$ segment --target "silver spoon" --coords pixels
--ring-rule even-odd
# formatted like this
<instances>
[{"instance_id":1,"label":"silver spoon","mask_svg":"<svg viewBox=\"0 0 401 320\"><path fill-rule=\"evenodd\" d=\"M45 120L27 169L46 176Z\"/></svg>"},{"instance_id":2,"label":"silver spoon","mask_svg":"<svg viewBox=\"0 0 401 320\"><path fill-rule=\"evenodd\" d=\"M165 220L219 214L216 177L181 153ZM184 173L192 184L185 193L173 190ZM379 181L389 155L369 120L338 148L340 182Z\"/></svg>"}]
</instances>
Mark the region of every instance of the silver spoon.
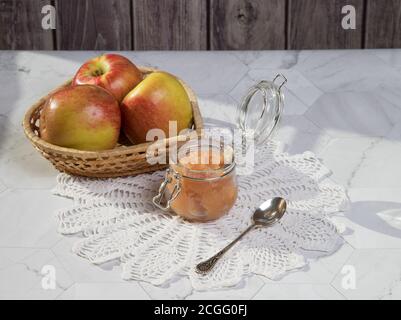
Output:
<instances>
[{"instance_id":1,"label":"silver spoon","mask_svg":"<svg viewBox=\"0 0 401 320\"><path fill-rule=\"evenodd\" d=\"M252 218L252 224L241 234L234 240L223 249L213 256L207 260L198 264L196 267L196 271L199 273L205 274L209 272L223 255L240 240L243 236L256 227L266 227L271 226L280 220L284 214L287 206L286 202L283 198L278 197L270 199L262 203L255 211Z\"/></svg>"}]
</instances>

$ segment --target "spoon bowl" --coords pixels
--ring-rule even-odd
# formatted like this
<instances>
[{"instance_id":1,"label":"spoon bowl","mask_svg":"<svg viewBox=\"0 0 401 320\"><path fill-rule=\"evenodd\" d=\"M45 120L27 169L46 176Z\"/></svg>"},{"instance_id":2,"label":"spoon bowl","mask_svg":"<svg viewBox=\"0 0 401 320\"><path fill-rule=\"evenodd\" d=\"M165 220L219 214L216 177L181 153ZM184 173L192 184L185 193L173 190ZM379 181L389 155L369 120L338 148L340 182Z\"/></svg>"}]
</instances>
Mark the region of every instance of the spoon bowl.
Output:
<instances>
[{"instance_id":1,"label":"spoon bowl","mask_svg":"<svg viewBox=\"0 0 401 320\"><path fill-rule=\"evenodd\" d=\"M280 220L284 214L286 210L287 204L283 198L277 197L276 198L270 199L262 203L255 211L252 218L255 225L265 227L270 226L274 224Z\"/></svg>"}]
</instances>

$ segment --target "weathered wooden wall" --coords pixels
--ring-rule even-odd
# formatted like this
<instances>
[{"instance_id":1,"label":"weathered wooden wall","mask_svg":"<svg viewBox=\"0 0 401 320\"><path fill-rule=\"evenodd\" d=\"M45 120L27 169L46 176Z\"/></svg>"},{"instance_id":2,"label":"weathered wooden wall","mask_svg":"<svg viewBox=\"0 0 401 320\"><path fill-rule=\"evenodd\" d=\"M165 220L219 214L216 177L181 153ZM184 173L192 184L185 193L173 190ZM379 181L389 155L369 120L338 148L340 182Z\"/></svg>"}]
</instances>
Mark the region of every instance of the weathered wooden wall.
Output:
<instances>
[{"instance_id":1,"label":"weathered wooden wall","mask_svg":"<svg viewBox=\"0 0 401 320\"><path fill-rule=\"evenodd\" d=\"M285 41L286 1L280 0L211 0L210 12L210 39L211 49L215 50L226 49L240 49L245 50L249 48L256 49L285 49Z\"/></svg>"},{"instance_id":2,"label":"weathered wooden wall","mask_svg":"<svg viewBox=\"0 0 401 320\"><path fill-rule=\"evenodd\" d=\"M401 47L401 0L0 0L0 49L89 50L93 49L104 50L244 50L289 49L374 48L394 48ZM41 8L47 4L53 5L57 8L56 30L43 30L41 26L42 15ZM356 9L356 30L344 30L341 26L342 15L341 8L345 5L353 5Z\"/></svg>"},{"instance_id":3,"label":"weathered wooden wall","mask_svg":"<svg viewBox=\"0 0 401 320\"><path fill-rule=\"evenodd\" d=\"M188 49L195 50L203 50L207 49L207 1L169 0L133 0L133 28L132 32L134 41L134 48L138 50L184 50Z\"/></svg>"},{"instance_id":4,"label":"weathered wooden wall","mask_svg":"<svg viewBox=\"0 0 401 320\"><path fill-rule=\"evenodd\" d=\"M314 0L289 0L288 17L288 49L308 49L312 47L316 49L351 48L361 48L363 45L364 0L332 0L328 1ZM351 5L355 7L356 13L356 29L343 30L341 23L344 16L341 11L342 7L346 5Z\"/></svg>"},{"instance_id":5,"label":"weathered wooden wall","mask_svg":"<svg viewBox=\"0 0 401 320\"><path fill-rule=\"evenodd\" d=\"M55 0L57 12L57 26L56 31L57 49L66 50L76 50L83 49L88 50L92 49L121 50L132 50L131 27L131 16L130 12L131 8L130 2L125 0Z\"/></svg>"},{"instance_id":6,"label":"weathered wooden wall","mask_svg":"<svg viewBox=\"0 0 401 320\"><path fill-rule=\"evenodd\" d=\"M367 25L365 36L365 44L367 48L374 48L378 47L382 48L401 47L401 0L368 0L367 5L366 25Z\"/></svg>"},{"instance_id":7,"label":"weathered wooden wall","mask_svg":"<svg viewBox=\"0 0 401 320\"><path fill-rule=\"evenodd\" d=\"M0 49L25 49L29 50L44 49L48 49L49 50L55 48L53 33L43 30L41 24L42 17L41 8L50 2L45 0L32 0L28 1L16 0L0 0Z\"/></svg>"}]
</instances>

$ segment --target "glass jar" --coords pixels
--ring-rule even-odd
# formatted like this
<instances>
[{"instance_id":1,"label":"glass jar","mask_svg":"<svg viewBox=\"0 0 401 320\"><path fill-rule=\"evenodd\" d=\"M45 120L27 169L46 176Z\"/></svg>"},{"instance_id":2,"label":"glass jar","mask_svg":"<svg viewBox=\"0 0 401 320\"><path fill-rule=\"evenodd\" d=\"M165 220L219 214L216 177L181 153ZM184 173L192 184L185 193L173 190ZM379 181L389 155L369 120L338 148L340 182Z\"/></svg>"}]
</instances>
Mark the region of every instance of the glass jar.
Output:
<instances>
[{"instance_id":1,"label":"glass jar","mask_svg":"<svg viewBox=\"0 0 401 320\"><path fill-rule=\"evenodd\" d=\"M173 162L166 171L165 178L161 184L158 193L153 199L154 205L165 211L172 209L175 213L191 221L198 221L203 222L217 219L227 213L234 205L237 198L238 190L236 178L236 166L233 147L219 142L203 138L192 139L182 146L178 151L177 161ZM282 111L284 98L281 89L287 80L283 75L279 74L271 81L261 81L249 89L238 108L237 126L243 135L242 141L251 129L256 145L261 144L271 136L278 124ZM283 79L280 84L275 83L279 79Z\"/></svg>"},{"instance_id":2,"label":"glass jar","mask_svg":"<svg viewBox=\"0 0 401 320\"><path fill-rule=\"evenodd\" d=\"M177 214L191 221L199 221L203 222L217 219L229 211L236 202L238 190L232 148L216 141L209 139L200 138L192 140L180 147L176 163L172 163L166 172L165 179L159 189L159 193L153 198L153 202L156 206L165 211L171 209ZM166 203L162 204L163 198L166 198Z\"/></svg>"}]
</instances>

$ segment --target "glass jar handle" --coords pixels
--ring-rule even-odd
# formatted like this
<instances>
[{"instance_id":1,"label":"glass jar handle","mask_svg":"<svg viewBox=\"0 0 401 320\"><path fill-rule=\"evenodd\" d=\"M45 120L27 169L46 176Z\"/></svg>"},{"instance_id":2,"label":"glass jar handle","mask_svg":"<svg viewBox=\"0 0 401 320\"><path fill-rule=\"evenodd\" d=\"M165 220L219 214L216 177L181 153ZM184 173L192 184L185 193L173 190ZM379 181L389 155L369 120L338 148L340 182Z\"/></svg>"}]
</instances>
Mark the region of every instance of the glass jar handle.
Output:
<instances>
[{"instance_id":1,"label":"glass jar handle","mask_svg":"<svg viewBox=\"0 0 401 320\"><path fill-rule=\"evenodd\" d=\"M288 80L287 79L284 75L280 74L277 74L275 78L274 78L272 82L275 83L276 80L280 78L284 79L283 80L282 82L278 87L278 91L281 92L281 88L286 84Z\"/></svg>"},{"instance_id":2,"label":"glass jar handle","mask_svg":"<svg viewBox=\"0 0 401 320\"><path fill-rule=\"evenodd\" d=\"M282 114L283 104L284 97L281 91L281 88L286 84L288 80L285 76L281 74L277 74L273 80L272 83L277 86L278 86L277 93L278 91L278 97L279 101L274 111L273 124L265 139L265 140L269 138L272 135L276 128L280 120ZM279 79L283 80L280 84L276 84L276 81Z\"/></svg>"},{"instance_id":3,"label":"glass jar handle","mask_svg":"<svg viewBox=\"0 0 401 320\"><path fill-rule=\"evenodd\" d=\"M170 168L166 170L165 178L163 182L161 184L159 188L158 194L154 197L153 197L152 201L155 206L164 211L168 211L170 209L172 201L174 201L176 197L177 197L181 190L181 185L180 181L181 175L174 171L173 173L172 173ZM162 204L163 199L165 195L167 187L168 184L172 182L171 174L173 174L173 175L176 180L173 191L170 196L166 201L165 205Z\"/></svg>"}]
</instances>

